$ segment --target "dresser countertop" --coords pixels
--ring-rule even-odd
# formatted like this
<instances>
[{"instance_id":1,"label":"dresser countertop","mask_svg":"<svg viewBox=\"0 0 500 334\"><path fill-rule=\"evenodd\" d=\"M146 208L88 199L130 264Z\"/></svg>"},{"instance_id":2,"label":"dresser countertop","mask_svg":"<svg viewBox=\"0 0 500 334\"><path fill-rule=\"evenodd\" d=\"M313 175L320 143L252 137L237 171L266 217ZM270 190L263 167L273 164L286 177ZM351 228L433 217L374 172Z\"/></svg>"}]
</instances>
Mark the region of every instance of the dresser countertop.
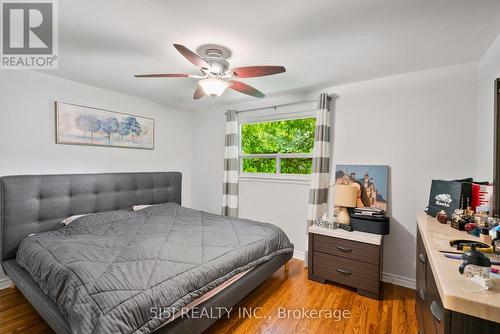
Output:
<instances>
[{"instance_id":1,"label":"dresser countertop","mask_svg":"<svg viewBox=\"0 0 500 334\"><path fill-rule=\"evenodd\" d=\"M449 245L449 240L456 239L479 240L479 238L470 235L464 232L451 228L450 223L445 225L438 223L436 219L424 213L417 215L418 226L427 255L428 260L432 269L443 305L447 309L500 323L500 280L496 280L492 289L488 290L480 290L479 285L472 282L459 273L458 268L462 262L461 260L449 259L439 252L440 250L453 251L457 250Z\"/></svg>"},{"instance_id":2,"label":"dresser countertop","mask_svg":"<svg viewBox=\"0 0 500 334\"><path fill-rule=\"evenodd\" d=\"M348 231L341 229L330 229L313 225L308 228L308 232L311 233L334 237L344 239L377 245L381 245L382 243L383 236L375 234L356 231Z\"/></svg>"}]
</instances>

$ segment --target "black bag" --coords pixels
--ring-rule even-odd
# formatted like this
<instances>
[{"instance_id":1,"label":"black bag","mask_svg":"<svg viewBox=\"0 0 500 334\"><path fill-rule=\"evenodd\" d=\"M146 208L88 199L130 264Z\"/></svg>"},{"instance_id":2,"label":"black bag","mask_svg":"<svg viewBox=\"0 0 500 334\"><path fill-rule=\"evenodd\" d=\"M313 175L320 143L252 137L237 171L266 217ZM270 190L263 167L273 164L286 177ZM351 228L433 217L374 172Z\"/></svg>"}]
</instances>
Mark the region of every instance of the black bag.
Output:
<instances>
[{"instance_id":1,"label":"black bag","mask_svg":"<svg viewBox=\"0 0 500 334\"><path fill-rule=\"evenodd\" d=\"M459 209L464 199L462 196L463 182L459 181L432 180L431 188L428 207L428 214L432 216L436 216L439 211L444 210L448 215L450 219L455 209Z\"/></svg>"},{"instance_id":2,"label":"black bag","mask_svg":"<svg viewBox=\"0 0 500 334\"><path fill-rule=\"evenodd\" d=\"M461 197L460 204L460 209L468 209L472 207L472 185L474 184L487 185L490 183L488 182L481 182L473 181L473 178L466 178L464 179L460 179L454 180L462 183Z\"/></svg>"},{"instance_id":3,"label":"black bag","mask_svg":"<svg viewBox=\"0 0 500 334\"><path fill-rule=\"evenodd\" d=\"M471 178L469 182L469 178L465 181L461 180L455 180L462 183L461 195L460 204L460 209L467 209L472 206L472 180Z\"/></svg>"}]
</instances>

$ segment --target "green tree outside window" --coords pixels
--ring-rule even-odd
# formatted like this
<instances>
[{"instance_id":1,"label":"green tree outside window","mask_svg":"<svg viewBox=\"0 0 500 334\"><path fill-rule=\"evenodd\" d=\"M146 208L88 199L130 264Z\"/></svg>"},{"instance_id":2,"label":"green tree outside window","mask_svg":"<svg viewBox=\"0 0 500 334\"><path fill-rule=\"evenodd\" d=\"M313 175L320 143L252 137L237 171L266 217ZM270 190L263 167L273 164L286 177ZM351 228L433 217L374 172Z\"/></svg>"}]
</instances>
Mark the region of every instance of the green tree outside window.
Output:
<instances>
[{"instance_id":1,"label":"green tree outside window","mask_svg":"<svg viewBox=\"0 0 500 334\"><path fill-rule=\"evenodd\" d=\"M303 119L298 119L256 123L249 123L241 125L241 152L243 157L242 168L242 172L257 173L276 173L278 169L282 174L310 174L312 170L312 158L309 157L312 152L314 144L315 122L315 118L305 118ZM290 157L289 154L298 154L300 157ZM244 157L247 155L257 155L256 156ZM263 157L258 155L268 155Z\"/></svg>"}]
</instances>

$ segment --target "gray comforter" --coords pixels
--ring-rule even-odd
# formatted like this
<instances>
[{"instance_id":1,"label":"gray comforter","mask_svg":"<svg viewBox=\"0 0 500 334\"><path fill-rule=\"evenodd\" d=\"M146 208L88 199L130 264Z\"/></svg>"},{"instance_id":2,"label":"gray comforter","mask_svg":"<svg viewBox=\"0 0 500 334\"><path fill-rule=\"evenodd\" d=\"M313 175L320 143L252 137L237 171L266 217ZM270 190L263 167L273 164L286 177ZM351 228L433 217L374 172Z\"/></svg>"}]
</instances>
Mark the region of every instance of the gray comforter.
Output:
<instances>
[{"instance_id":1,"label":"gray comforter","mask_svg":"<svg viewBox=\"0 0 500 334\"><path fill-rule=\"evenodd\" d=\"M169 203L151 207L137 212L115 211L85 216L58 230L27 237L22 243L17 253L17 262L28 271L47 296L55 302L75 333L150 333L169 320L169 316L210 290L237 274L266 261L278 254L293 251L293 246L283 232L276 226L247 220L225 217L182 207L176 204ZM161 317L152 317L152 308L157 309L167 310Z\"/></svg>"}]
</instances>

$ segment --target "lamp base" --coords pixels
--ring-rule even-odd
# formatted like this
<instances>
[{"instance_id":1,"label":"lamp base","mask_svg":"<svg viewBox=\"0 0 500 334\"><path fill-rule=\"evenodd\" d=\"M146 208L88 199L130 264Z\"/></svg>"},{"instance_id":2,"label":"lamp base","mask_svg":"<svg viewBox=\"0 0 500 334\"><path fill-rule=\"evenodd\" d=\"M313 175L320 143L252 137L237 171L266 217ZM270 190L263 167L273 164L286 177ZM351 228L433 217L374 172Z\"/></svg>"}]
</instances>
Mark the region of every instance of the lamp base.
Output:
<instances>
[{"instance_id":1,"label":"lamp base","mask_svg":"<svg viewBox=\"0 0 500 334\"><path fill-rule=\"evenodd\" d=\"M348 211L346 207L340 207L339 213L338 214L336 218L336 221L341 224L348 225L350 225L350 216Z\"/></svg>"}]
</instances>

